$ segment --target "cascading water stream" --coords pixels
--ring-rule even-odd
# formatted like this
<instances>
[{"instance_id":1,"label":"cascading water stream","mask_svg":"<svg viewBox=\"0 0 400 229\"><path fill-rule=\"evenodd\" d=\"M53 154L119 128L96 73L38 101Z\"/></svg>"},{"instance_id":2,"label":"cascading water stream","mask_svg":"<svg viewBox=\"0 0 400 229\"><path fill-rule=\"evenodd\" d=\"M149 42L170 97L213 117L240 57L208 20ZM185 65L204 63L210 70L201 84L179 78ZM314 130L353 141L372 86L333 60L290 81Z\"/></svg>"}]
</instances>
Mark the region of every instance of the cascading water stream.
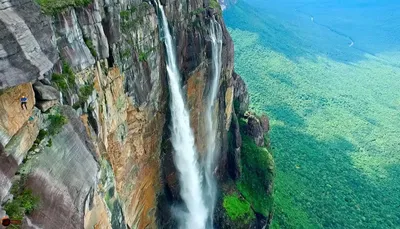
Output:
<instances>
[{"instance_id":1,"label":"cascading water stream","mask_svg":"<svg viewBox=\"0 0 400 229\"><path fill-rule=\"evenodd\" d=\"M197 160L197 153L195 147L194 136L190 124L189 114L185 106L184 99L182 95L180 73L177 66L175 47L169 29L167 20L162 5L157 3L158 8L161 15L162 27L167 55L167 70L169 78L169 84L171 100L170 106L172 123L172 133L171 140L174 150L174 160L176 167L179 172L179 178L181 189L180 194L185 204L187 209L183 210L185 217L179 216L179 219L182 219L181 228L192 229L204 229L207 218L207 209L204 203L202 189L202 178Z\"/></svg>"},{"instance_id":2,"label":"cascading water stream","mask_svg":"<svg viewBox=\"0 0 400 229\"><path fill-rule=\"evenodd\" d=\"M216 97L218 92L219 80L221 72L221 63L222 41L222 30L220 24L213 18L210 22L210 35L212 46L212 77L211 84L207 100L206 117L205 116L207 141L207 155L205 159L204 171L206 183L206 190L205 197L208 201L209 204L208 209L209 209L208 222L209 227L212 227L213 223L213 217L216 200L217 190L217 185L215 177L213 173L216 167L219 153L219 149L217 139L217 117L213 117L215 112Z\"/></svg>"}]
</instances>

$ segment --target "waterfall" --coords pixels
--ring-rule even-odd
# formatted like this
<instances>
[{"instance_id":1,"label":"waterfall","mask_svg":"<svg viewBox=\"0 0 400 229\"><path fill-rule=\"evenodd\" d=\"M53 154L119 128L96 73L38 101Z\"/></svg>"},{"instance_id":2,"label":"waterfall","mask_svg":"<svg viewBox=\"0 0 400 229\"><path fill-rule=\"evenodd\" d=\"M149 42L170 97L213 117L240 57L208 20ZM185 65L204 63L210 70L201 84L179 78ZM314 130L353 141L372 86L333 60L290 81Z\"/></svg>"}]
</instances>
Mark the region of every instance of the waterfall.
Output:
<instances>
[{"instance_id":1,"label":"waterfall","mask_svg":"<svg viewBox=\"0 0 400 229\"><path fill-rule=\"evenodd\" d=\"M207 100L206 113L205 119L206 125L207 154L204 167L205 169L206 191L205 196L209 205L208 223L212 228L213 222L213 217L216 200L217 190L217 186L215 177L213 173L216 167L219 154L219 148L217 140L218 117L214 117L215 106L218 90L220 74L221 74L221 63L222 41L222 30L220 24L213 18L210 22L210 35L212 46L212 76L211 83Z\"/></svg>"},{"instance_id":2,"label":"waterfall","mask_svg":"<svg viewBox=\"0 0 400 229\"><path fill-rule=\"evenodd\" d=\"M181 228L194 229L204 229L207 218L207 209L204 203L202 191L202 178L197 160L197 153L195 147L194 136L190 126L190 121L189 114L185 106L185 102L182 94L180 74L177 65L175 47L169 29L167 20L162 5L157 3L161 15L162 27L167 55L167 71L169 79L169 85L171 101L170 105L172 124L171 135L171 140L174 151L174 162L179 173L180 189L180 194L186 206L184 216L180 215L179 218L183 219L181 223Z\"/></svg>"},{"instance_id":3,"label":"waterfall","mask_svg":"<svg viewBox=\"0 0 400 229\"><path fill-rule=\"evenodd\" d=\"M60 104L63 105L63 95L61 91L60 92L60 96L59 94L60 98L59 96L60 102Z\"/></svg>"}]
</instances>

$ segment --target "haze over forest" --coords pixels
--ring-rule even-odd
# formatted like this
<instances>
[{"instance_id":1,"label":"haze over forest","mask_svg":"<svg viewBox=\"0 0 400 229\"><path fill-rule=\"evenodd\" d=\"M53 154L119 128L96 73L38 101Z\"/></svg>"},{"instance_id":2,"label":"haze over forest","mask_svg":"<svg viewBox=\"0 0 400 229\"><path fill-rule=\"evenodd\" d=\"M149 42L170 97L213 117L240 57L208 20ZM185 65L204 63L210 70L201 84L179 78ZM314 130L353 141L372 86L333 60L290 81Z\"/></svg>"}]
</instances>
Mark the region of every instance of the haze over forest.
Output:
<instances>
[{"instance_id":1,"label":"haze over forest","mask_svg":"<svg viewBox=\"0 0 400 229\"><path fill-rule=\"evenodd\" d=\"M400 61L400 2L391 0L381 1L365 0L361 1L271 0L240 0L237 4L224 12L224 18L235 43L235 69L243 77L249 88L253 111L268 113L271 119L271 141L276 167L275 192L275 213L272 228L400 228L400 114Z\"/></svg>"}]
</instances>

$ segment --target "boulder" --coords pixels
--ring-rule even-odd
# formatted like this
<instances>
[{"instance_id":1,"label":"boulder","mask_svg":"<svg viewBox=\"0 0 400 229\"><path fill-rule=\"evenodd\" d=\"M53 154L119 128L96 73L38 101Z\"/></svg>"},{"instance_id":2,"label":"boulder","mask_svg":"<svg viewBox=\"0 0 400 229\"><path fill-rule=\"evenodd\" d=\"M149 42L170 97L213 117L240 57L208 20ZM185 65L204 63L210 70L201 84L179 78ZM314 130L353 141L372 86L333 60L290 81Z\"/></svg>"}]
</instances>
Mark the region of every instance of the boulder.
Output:
<instances>
[{"instance_id":1,"label":"boulder","mask_svg":"<svg viewBox=\"0 0 400 229\"><path fill-rule=\"evenodd\" d=\"M38 108L43 112L45 112L55 105L58 104L59 101L57 100L51 100L49 101L39 101L35 104L37 108Z\"/></svg>"},{"instance_id":2,"label":"boulder","mask_svg":"<svg viewBox=\"0 0 400 229\"><path fill-rule=\"evenodd\" d=\"M256 117L252 115L250 116L249 116L247 125L245 130L247 134L253 138L255 142L258 146L264 146L264 130L260 122L257 117Z\"/></svg>"},{"instance_id":3,"label":"boulder","mask_svg":"<svg viewBox=\"0 0 400 229\"><path fill-rule=\"evenodd\" d=\"M59 91L56 89L52 87L47 85L43 85L43 84L39 86L36 82L33 86L34 92L35 90L35 95L38 101L39 100L47 101L54 100L59 100Z\"/></svg>"}]
</instances>

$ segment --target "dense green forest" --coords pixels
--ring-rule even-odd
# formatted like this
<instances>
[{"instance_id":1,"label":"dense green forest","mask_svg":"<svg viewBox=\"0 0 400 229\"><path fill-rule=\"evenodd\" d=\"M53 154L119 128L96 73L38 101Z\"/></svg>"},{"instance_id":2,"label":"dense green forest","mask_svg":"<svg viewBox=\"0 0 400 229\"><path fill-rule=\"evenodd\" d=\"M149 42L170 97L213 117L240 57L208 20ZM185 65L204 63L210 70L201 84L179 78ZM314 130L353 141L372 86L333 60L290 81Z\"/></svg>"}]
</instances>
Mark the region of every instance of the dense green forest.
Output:
<instances>
[{"instance_id":1,"label":"dense green forest","mask_svg":"<svg viewBox=\"0 0 400 229\"><path fill-rule=\"evenodd\" d=\"M224 12L224 17L235 44L235 68L247 83L251 97L252 110L266 112L271 118L271 141L276 167L275 192L275 214L272 228L361 228L400 228L400 65L394 37L374 37L369 40L361 32L346 30L340 27L340 16L333 11L330 20L326 13L320 21L312 14L316 9L290 4L290 1L269 1L243 0ZM353 17L341 19L351 24L351 19L358 22L354 30L369 31L380 28L397 30L399 21L390 24L390 20L370 26L359 21L367 15L360 13ZM384 45L383 42L392 42L392 45ZM360 39L365 44L357 44ZM376 12L369 8L367 12ZM375 13L386 11L381 9Z\"/></svg>"}]
</instances>

